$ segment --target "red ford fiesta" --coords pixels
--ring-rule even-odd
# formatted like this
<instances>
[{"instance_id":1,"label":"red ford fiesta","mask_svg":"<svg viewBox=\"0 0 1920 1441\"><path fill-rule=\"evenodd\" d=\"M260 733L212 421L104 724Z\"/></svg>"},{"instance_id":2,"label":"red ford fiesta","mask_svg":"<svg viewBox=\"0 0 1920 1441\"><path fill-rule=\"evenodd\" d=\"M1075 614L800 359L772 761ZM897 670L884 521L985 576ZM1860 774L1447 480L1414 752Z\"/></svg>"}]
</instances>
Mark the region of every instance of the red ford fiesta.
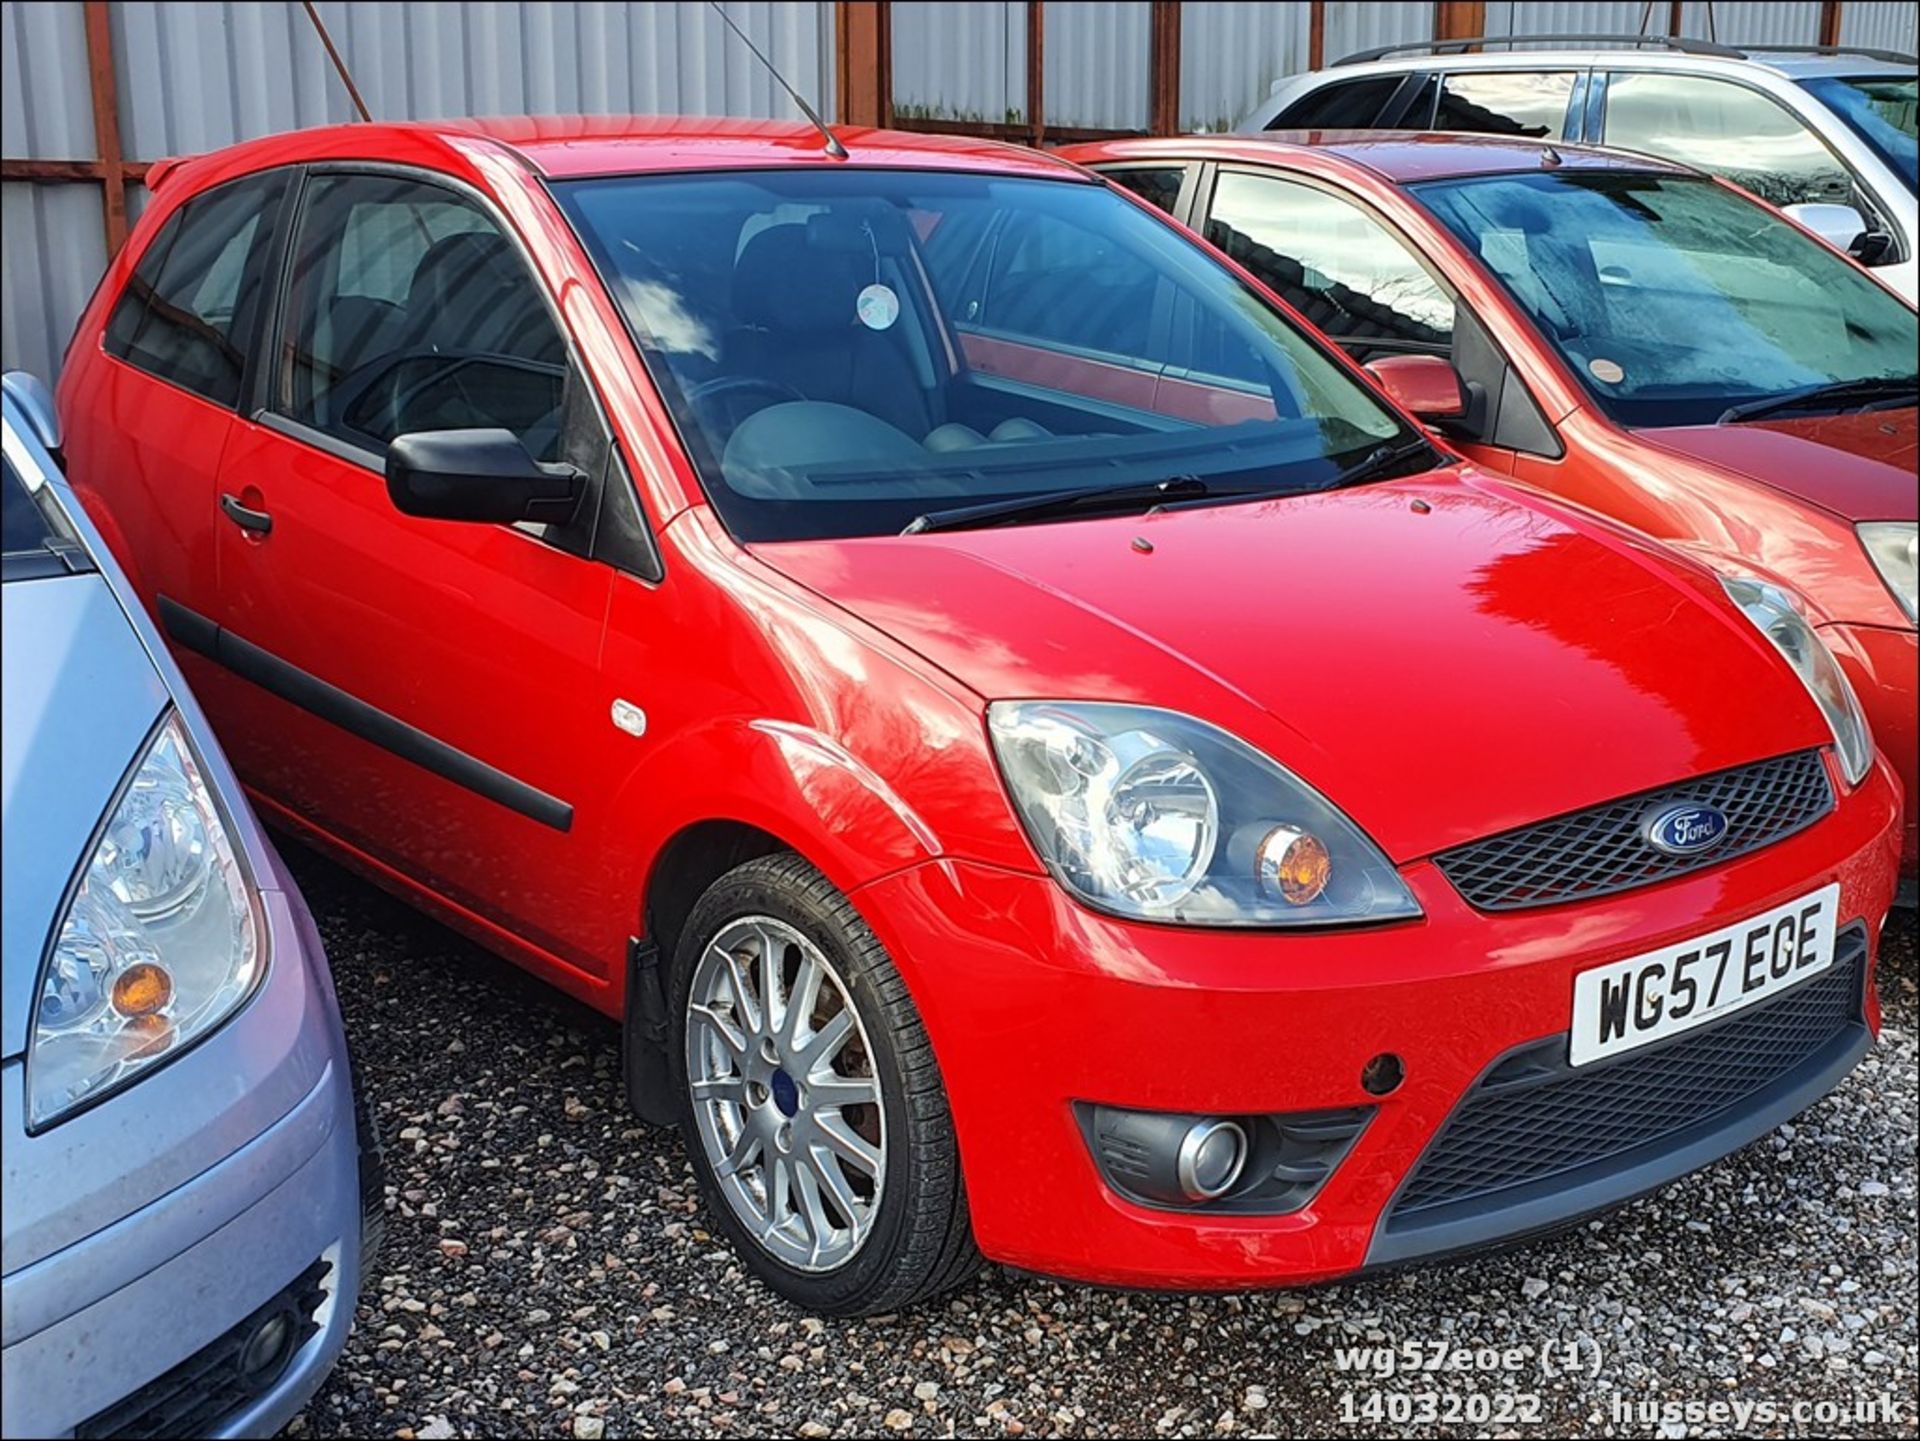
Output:
<instances>
[{"instance_id":1,"label":"red ford fiesta","mask_svg":"<svg viewBox=\"0 0 1920 1441\"><path fill-rule=\"evenodd\" d=\"M769 1286L822 1312L890 1310L962 1279L980 1256L1096 1282L1210 1287L1307 1281L1539 1231L1644 1191L1745 1143L1832 1088L1871 1043L1873 955L1896 875L1899 795L1836 661L1781 591L1707 570L1465 465L1412 425L1324 341L1189 235L1063 162L999 146L859 131L831 150L805 126L575 121L336 128L271 139L154 172L152 204L82 320L59 390L75 481L166 631L263 811L626 1025L628 1089L641 1115L679 1124L713 1215Z\"/></svg>"}]
</instances>

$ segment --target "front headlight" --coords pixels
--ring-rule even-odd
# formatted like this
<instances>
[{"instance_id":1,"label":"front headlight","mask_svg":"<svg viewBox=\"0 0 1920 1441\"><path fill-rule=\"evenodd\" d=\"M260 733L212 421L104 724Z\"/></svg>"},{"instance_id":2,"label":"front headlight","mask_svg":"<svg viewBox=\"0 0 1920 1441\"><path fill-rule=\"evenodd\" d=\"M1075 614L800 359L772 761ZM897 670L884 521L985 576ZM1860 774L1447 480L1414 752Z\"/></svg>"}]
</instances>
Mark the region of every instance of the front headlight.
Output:
<instances>
[{"instance_id":1,"label":"front headlight","mask_svg":"<svg viewBox=\"0 0 1920 1441\"><path fill-rule=\"evenodd\" d=\"M1843 773L1850 785L1858 782L1872 766L1874 747L1868 723L1851 686L1834 655L1792 603L1786 592L1769 583L1742 577L1721 576L1721 583L1729 596L1789 663L1825 716L1834 737Z\"/></svg>"},{"instance_id":2,"label":"front headlight","mask_svg":"<svg viewBox=\"0 0 1920 1441\"><path fill-rule=\"evenodd\" d=\"M265 965L255 898L176 716L168 715L132 772L78 878L41 977L26 1071L30 1125L36 1129L144 1074L220 1024L250 994Z\"/></svg>"},{"instance_id":3,"label":"front headlight","mask_svg":"<svg viewBox=\"0 0 1920 1441\"><path fill-rule=\"evenodd\" d=\"M1866 522L1856 527L1862 543L1882 579L1902 607L1910 621L1920 619L1920 524L1909 522Z\"/></svg>"},{"instance_id":4,"label":"front headlight","mask_svg":"<svg viewBox=\"0 0 1920 1441\"><path fill-rule=\"evenodd\" d=\"M1149 707L1095 702L995 702L988 707L989 735L1016 809L1039 854L1059 881L1091 906L1129 918L1212 926L1308 926L1416 917L1420 909L1388 859L1352 822L1298 778L1242 741L1193 717Z\"/></svg>"}]
</instances>

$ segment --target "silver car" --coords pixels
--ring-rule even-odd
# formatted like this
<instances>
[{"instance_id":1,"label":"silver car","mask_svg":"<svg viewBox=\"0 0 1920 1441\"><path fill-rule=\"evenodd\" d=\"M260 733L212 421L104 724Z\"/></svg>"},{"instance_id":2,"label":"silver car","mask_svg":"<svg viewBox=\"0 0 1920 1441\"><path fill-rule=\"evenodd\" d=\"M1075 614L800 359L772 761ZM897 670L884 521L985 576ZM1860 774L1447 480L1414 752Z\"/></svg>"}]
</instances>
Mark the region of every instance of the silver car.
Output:
<instances>
[{"instance_id":1,"label":"silver car","mask_svg":"<svg viewBox=\"0 0 1920 1441\"><path fill-rule=\"evenodd\" d=\"M267 1435L284 1425L323 1380L345 1342L363 1267L363 1233L381 1201L376 1149L357 1117L342 1023L320 942L303 901L259 827L179 672L60 472L53 408L40 383L15 373L0 384L4 448L4 728L4 988L0 992L0 1144L5 1150L0 1265L0 1431L9 1436Z\"/></svg>"},{"instance_id":2,"label":"silver car","mask_svg":"<svg viewBox=\"0 0 1920 1441\"><path fill-rule=\"evenodd\" d=\"M1916 60L1909 54L1835 46L1735 48L1700 40L1594 35L1520 37L1552 48L1499 52L1483 48L1513 44L1515 37L1476 37L1375 49L1347 57L1322 71L1278 80L1267 100L1234 128L1246 134L1276 129L1428 129L1473 131L1592 143L1656 154L1728 178L1779 207L1835 245L1850 251L1911 304L1916 300L1920 227L1916 222Z\"/></svg>"}]
</instances>

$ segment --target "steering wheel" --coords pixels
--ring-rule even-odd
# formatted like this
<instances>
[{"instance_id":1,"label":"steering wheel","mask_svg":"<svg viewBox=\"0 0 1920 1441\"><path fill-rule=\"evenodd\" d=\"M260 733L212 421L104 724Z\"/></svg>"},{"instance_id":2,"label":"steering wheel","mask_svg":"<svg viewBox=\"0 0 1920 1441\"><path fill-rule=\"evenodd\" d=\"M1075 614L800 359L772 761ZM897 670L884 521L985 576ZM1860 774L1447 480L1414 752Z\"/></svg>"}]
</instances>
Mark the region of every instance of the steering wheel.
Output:
<instances>
[{"instance_id":1,"label":"steering wheel","mask_svg":"<svg viewBox=\"0 0 1920 1441\"><path fill-rule=\"evenodd\" d=\"M770 378L750 375L723 375L694 385L686 393L687 404L699 414L703 425L710 430L728 431L743 418L730 404L722 411L710 415L708 408L717 401L756 393L770 398L755 410L784 401L804 401L808 398L792 386ZM718 420L725 420L723 425L713 424Z\"/></svg>"}]
</instances>

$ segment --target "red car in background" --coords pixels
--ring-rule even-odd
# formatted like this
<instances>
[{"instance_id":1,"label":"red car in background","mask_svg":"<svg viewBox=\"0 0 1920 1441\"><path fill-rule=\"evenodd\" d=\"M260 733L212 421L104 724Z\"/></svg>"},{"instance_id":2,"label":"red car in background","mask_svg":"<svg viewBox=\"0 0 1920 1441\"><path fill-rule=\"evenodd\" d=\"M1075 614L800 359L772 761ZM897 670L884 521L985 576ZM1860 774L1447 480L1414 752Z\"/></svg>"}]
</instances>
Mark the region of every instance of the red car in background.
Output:
<instances>
[{"instance_id":1,"label":"red car in background","mask_svg":"<svg viewBox=\"0 0 1920 1441\"><path fill-rule=\"evenodd\" d=\"M260 141L149 174L153 197L83 318L58 390L71 468L265 813L625 1025L628 1092L643 1117L679 1123L711 1214L757 1276L801 1305L840 1314L892 1310L964 1279L980 1257L1115 1284L1231 1287L1304 1281L1526 1234L1635 1195L1749 1141L1835 1085L1879 1025L1870 973L1897 865L1899 795L1833 655L1778 588L1712 571L1458 459L1214 251L1071 164L997 144L774 124L576 120L337 127Z\"/></svg>"},{"instance_id":2,"label":"red car in background","mask_svg":"<svg viewBox=\"0 0 1920 1441\"><path fill-rule=\"evenodd\" d=\"M1763 577L1789 588L1842 660L1906 789L1904 876L1909 900L1920 856L1920 642L1916 636L1916 337L1913 310L1831 247L1733 186L1646 156L1490 136L1426 133L1309 131L1290 134L1109 142L1062 150L1201 232L1372 370L1389 391L1480 466L1598 511L1694 554L1721 572Z\"/></svg>"}]
</instances>

